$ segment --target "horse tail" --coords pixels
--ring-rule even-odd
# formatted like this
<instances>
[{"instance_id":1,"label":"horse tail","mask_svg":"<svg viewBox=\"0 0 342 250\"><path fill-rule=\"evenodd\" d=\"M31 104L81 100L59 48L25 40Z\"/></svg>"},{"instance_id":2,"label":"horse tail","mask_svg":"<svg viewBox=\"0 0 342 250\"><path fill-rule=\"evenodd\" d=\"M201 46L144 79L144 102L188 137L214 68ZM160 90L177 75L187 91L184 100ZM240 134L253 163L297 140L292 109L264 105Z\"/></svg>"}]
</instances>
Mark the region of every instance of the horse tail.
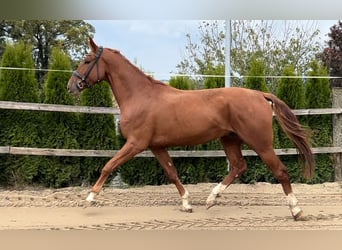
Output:
<instances>
[{"instance_id":1,"label":"horse tail","mask_svg":"<svg viewBox=\"0 0 342 250\"><path fill-rule=\"evenodd\" d=\"M308 179L312 178L315 166L315 160L308 141L309 135L309 131L302 126L299 122L295 114L290 109L287 104L274 95L269 93L264 93L264 98L272 103L273 110L276 116L278 122L285 133L291 140L295 145L300 155L303 162L303 176Z\"/></svg>"}]
</instances>

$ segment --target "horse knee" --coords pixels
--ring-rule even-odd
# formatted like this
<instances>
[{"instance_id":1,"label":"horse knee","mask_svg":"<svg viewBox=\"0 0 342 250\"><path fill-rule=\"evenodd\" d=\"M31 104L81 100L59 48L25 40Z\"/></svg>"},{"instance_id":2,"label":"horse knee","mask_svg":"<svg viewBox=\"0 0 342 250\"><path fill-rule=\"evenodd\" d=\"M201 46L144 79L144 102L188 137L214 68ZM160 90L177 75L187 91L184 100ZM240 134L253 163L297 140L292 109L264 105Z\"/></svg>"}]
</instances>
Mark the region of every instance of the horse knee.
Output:
<instances>
[{"instance_id":1,"label":"horse knee","mask_svg":"<svg viewBox=\"0 0 342 250\"><path fill-rule=\"evenodd\" d=\"M108 167L107 166L103 167L103 169L101 171L101 175L104 176L109 176L112 172L112 170Z\"/></svg>"}]
</instances>

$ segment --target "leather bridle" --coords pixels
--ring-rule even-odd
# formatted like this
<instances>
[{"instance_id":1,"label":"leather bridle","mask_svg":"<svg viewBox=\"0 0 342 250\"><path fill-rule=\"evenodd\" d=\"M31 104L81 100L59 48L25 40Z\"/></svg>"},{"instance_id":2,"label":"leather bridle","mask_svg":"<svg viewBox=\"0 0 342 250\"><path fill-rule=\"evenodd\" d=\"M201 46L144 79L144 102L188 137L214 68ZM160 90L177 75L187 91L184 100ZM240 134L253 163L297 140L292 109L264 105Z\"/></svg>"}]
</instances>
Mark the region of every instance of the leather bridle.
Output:
<instances>
[{"instance_id":1,"label":"leather bridle","mask_svg":"<svg viewBox=\"0 0 342 250\"><path fill-rule=\"evenodd\" d=\"M103 47L101 45L98 49L97 53L95 55L95 59L89 67L84 75L77 71L77 70L73 72L73 75L81 80L76 83L77 88L81 91L85 88L87 88L91 87L91 85L88 80L88 78L94 67L97 66L97 78L98 78L97 82L100 82L99 75L99 70L98 61L101 56L103 51Z\"/></svg>"}]
</instances>

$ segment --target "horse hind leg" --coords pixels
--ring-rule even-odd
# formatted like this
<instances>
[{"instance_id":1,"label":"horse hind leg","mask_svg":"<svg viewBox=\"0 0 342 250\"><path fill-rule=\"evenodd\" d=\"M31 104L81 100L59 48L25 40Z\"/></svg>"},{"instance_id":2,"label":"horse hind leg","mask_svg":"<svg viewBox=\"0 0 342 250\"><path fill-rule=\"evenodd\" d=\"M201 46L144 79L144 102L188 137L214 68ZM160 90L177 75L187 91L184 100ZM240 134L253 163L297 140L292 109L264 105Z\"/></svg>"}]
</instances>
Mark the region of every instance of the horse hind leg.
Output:
<instances>
[{"instance_id":1,"label":"horse hind leg","mask_svg":"<svg viewBox=\"0 0 342 250\"><path fill-rule=\"evenodd\" d=\"M284 192L286 196L289 207L292 215L295 220L305 220L302 209L297 205L298 201L293 192L292 189L289 176L286 168L274 151L272 147L268 150L264 151L261 153L257 152L266 165L269 167L276 178L282 186Z\"/></svg>"},{"instance_id":2,"label":"horse hind leg","mask_svg":"<svg viewBox=\"0 0 342 250\"><path fill-rule=\"evenodd\" d=\"M223 192L226 188L236 180L240 178L243 173L247 170L247 166L246 162L243 157L241 149L242 141L238 136L234 135L229 135L231 136L226 136L221 138L221 142L224 148L225 153L230 163L231 168L229 173L223 180L223 181L213 188L208 198L207 197L206 205L207 209L215 205L215 201L219 194Z\"/></svg>"},{"instance_id":3,"label":"horse hind leg","mask_svg":"<svg viewBox=\"0 0 342 250\"><path fill-rule=\"evenodd\" d=\"M166 149L158 148L153 148L151 150L163 168L165 172L171 183L175 184L176 187L179 193L182 198L182 207L181 211L190 213L193 211L189 201L189 193L185 187L184 187L179 178L178 175L177 171L169 154Z\"/></svg>"}]
</instances>

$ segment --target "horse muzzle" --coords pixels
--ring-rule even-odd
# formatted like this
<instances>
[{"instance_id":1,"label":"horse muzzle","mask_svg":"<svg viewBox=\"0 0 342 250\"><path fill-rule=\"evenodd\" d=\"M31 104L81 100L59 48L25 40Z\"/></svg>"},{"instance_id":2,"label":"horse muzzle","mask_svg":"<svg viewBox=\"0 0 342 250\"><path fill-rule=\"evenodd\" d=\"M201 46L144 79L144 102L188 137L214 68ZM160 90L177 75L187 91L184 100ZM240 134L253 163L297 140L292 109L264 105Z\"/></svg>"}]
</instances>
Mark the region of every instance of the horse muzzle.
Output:
<instances>
[{"instance_id":1,"label":"horse muzzle","mask_svg":"<svg viewBox=\"0 0 342 250\"><path fill-rule=\"evenodd\" d=\"M81 90L78 85L79 85L79 82L72 79L70 79L67 85L67 89L70 94L74 95L78 95L80 94Z\"/></svg>"}]
</instances>

